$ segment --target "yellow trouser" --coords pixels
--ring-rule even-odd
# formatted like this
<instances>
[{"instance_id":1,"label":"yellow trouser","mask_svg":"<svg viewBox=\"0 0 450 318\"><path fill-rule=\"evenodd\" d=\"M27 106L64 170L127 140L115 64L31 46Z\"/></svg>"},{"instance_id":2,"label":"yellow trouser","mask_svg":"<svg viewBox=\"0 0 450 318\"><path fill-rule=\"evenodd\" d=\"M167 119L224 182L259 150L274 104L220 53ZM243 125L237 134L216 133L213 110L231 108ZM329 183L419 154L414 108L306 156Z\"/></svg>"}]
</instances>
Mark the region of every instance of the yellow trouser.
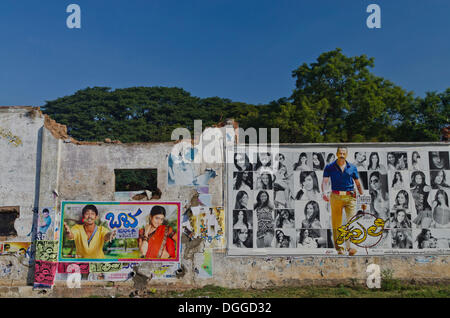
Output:
<instances>
[{"instance_id":1,"label":"yellow trouser","mask_svg":"<svg viewBox=\"0 0 450 318\"><path fill-rule=\"evenodd\" d=\"M339 195L332 192L330 196L331 216L333 235L333 241L337 250L343 248L339 246L336 242L338 237L338 233L337 229L342 225L342 209L345 208L347 223L356 213L356 198L350 195ZM351 247L350 246L350 241L345 242L347 248Z\"/></svg>"}]
</instances>

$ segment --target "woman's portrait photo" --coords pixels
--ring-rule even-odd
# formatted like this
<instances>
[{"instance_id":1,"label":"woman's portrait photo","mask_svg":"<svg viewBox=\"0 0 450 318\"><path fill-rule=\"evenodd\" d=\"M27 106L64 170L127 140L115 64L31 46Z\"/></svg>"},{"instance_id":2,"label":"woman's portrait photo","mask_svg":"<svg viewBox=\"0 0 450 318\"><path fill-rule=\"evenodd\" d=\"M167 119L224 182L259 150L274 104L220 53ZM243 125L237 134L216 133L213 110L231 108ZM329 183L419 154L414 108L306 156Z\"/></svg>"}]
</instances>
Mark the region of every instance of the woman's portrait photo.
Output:
<instances>
[{"instance_id":1,"label":"woman's portrait photo","mask_svg":"<svg viewBox=\"0 0 450 318\"><path fill-rule=\"evenodd\" d=\"M380 172L376 171L369 174L369 191L371 198L370 211L378 218L382 218L383 220L387 220L389 216L389 199L386 181L386 175L382 175Z\"/></svg>"},{"instance_id":2,"label":"woman's portrait photo","mask_svg":"<svg viewBox=\"0 0 450 318\"><path fill-rule=\"evenodd\" d=\"M176 257L177 249L176 250L177 239L176 232L168 224L166 218L166 209L162 206L156 205L151 208L151 210L147 220L147 224L139 230L138 247L142 258L156 258L167 259Z\"/></svg>"},{"instance_id":3,"label":"woman's portrait photo","mask_svg":"<svg viewBox=\"0 0 450 318\"><path fill-rule=\"evenodd\" d=\"M412 239L412 231L409 229L393 229L391 230L392 238L392 248L397 249L412 249L413 244Z\"/></svg>"},{"instance_id":4,"label":"woman's portrait photo","mask_svg":"<svg viewBox=\"0 0 450 318\"><path fill-rule=\"evenodd\" d=\"M418 171L416 170L421 170L425 169L425 163L424 159L426 156L425 154L421 154L417 151L413 151L411 154L411 168L409 169L413 170Z\"/></svg>"},{"instance_id":5,"label":"woman's portrait photo","mask_svg":"<svg viewBox=\"0 0 450 318\"><path fill-rule=\"evenodd\" d=\"M291 153L279 153L275 155L274 165L274 169L276 172L283 168L291 173L292 173L293 169L292 165L292 158Z\"/></svg>"},{"instance_id":6,"label":"woman's portrait photo","mask_svg":"<svg viewBox=\"0 0 450 318\"><path fill-rule=\"evenodd\" d=\"M326 157L326 161L325 164L327 165L332 163L336 160L336 156L335 153L331 152L332 153L328 153Z\"/></svg>"},{"instance_id":7,"label":"woman's portrait photo","mask_svg":"<svg viewBox=\"0 0 450 318\"><path fill-rule=\"evenodd\" d=\"M259 191L256 197L256 201L254 205L254 210L266 209L270 209L272 210L274 209L273 200L273 191L270 191L262 190L260 191Z\"/></svg>"},{"instance_id":8,"label":"woman's portrait photo","mask_svg":"<svg viewBox=\"0 0 450 318\"><path fill-rule=\"evenodd\" d=\"M420 233L418 234L416 238L417 244L417 248L419 249L436 248L437 246L437 238L433 237L430 229L422 229Z\"/></svg>"},{"instance_id":9,"label":"woman's portrait photo","mask_svg":"<svg viewBox=\"0 0 450 318\"><path fill-rule=\"evenodd\" d=\"M257 248L266 247L271 247L272 241L274 237L274 228L275 224L274 215L274 210L273 205L270 201L270 196L268 192L263 190L258 193L256 198L256 202L254 208L256 214L257 224Z\"/></svg>"},{"instance_id":10,"label":"woman's portrait photo","mask_svg":"<svg viewBox=\"0 0 450 318\"><path fill-rule=\"evenodd\" d=\"M378 171L382 174L386 174L387 172L386 167L382 164L381 163L380 157L378 153L379 152L371 152L369 158L368 167L367 165L367 170L372 171Z\"/></svg>"},{"instance_id":11,"label":"woman's portrait photo","mask_svg":"<svg viewBox=\"0 0 450 318\"><path fill-rule=\"evenodd\" d=\"M305 171L312 170L312 165L311 163L312 159L310 159L311 153L301 152L296 163L294 163L293 168L294 171Z\"/></svg>"},{"instance_id":12,"label":"woman's portrait photo","mask_svg":"<svg viewBox=\"0 0 450 318\"><path fill-rule=\"evenodd\" d=\"M296 231L298 232L297 248L311 249L312 248L327 248L327 230L308 229L304 229L300 229Z\"/></svg>"},{"instance_id":13,"label":"woman's portrait photo","mask_svg":"<svg viewBox=\"0 0 450 318\"><path fill-rule=\"evenodd\" d=\"M295 228L295 221L294 210L292 209L282 209L280 210L276 210L275 227L281 229L290 229Z\"/></svg>"},{"instance_id":14,"label":"woman's portrait photo","mask_svg":"<svg viewBox=\"0 0 450 318\"><path fill-rule=\"evenodd\" d=\"M414 205L417 213L417 217L413 219L413 223L419 228L429 228L431 224L432 220L432 212L431 207L428 201L431 189L431 187L426 183L425 174L421 171L415 171L411 173L410 191L414 200Z\"/></svg>"},{"instance_id":15,"label":"woman's portrait photo","mask_svg":"<svg viewBox=\"0 0 450 318\"><path fill-rule=\"evenodd\" d=\"M401 171L389 171L388 176L389 174L389 181L390 179L389 185L392 190L395 190L408 189L409 185L409 183L406 178L407 174Z\"/></svg>"},{"instance_id":16,"label":"woman's portrait photo","mask_svg":"<svg viewBox=\"0 0 450 318\"><path fill-rule=\"evenodd\" d=\"M272 171L273 173L272 160L272 154L269 152L265 152L261 153L257 153L257 161L254 168L255 171L265 170L266 171Z\"/></svg>"},{"instance_id":17,"label":"woman's portrait photo","mask_svg":"<svg viewBox=\"0 0 450 318\"><path fill-rule=\"evenodd\" d=\"M431 185L432 189L441 189L445 190L446 189L450 189L450 186L447 181L447 175L448 171L444 170L432 170L430 171L430 175Z\"/></svg>"},{"instance_id":18,"label":"woman's portrait photo","mask_svg":"<svg viewBox=\"0 0 450 318\"><path fill-rule=\"evenodd\" d=\"M245 153L235 153L234 156L234 166L236 171L252 171L252 165L250 162L248 155Z\"/></svg>"},{"instance_id":19,"label":"woman's portrait photo","mask_svg":"<svg viewBox=\"0 0 450 318\"><path fill-rule=\"evenodd\" d=\"M302 228L313 229L321 229L322 227L320 220L320 210L319 203L316 201L311 200L306 203L303 209L303 204L300 204L299 218L300 227Z\"/></svg>"},{"instance_id":20,"label":"woman's portrait photo","mask_svg":"<svg viewBox=\"0 0 450 318\"><path fill-rule=\"evenodd\" d=\"M275 208L292 208L293 202L293 174L289 174L287 170L286 166L281 166L280 169L276 170L273 183L274 196L274 200Z\"/></svg>"},{"instance_id":21,"label":"woman's portrait photo","mask_svg":"<svg viewBox=\"0 0 450 318\"><path fill-rule=\"evenodd\" d=\"M391 218L389 223L388 228L394 229L401 228L406 228L411 229L411 215L407 213L407 210L403 209L398 209L393 213L391 213Z\"/></svg>"},{"instance_id":22,"label":"woman's portrait photo","mask_svg":"<svg viewBox=\"0 0 450 318\"><path fill-rule=\"evenodd\" d=\"M450 218L449 195L445 190L441 189L437 190L433 197L432 206L432 212L433 222L432 227L437 228L450 228Z\"/></svg>"},{"instance_id":23,"label":"woman's portrait photo","mask_svg":"<svg viewBox=\"0 0 450 318\"><path fill-rule=\"evenodd\" d=\"M387 166L389 171L397 170L396 169L397 160L394 152L388 152L387 155Z\"/></svg>"},{"instance_id":24,"label":"woman's portrait photo","mask_svg":"<svg viewBox=\"0 0 450 318\"><path fill-rule=\"evenodd\" d=\"M253 244L252 231L251 229L239 228L237 229L233 229L233 247L238 248L253 248Z\"/></svg>"},{"instance_id":25,"label":"woman's portrait photo","mask_svg":"<svg viewBox=\"0 0 450 318\"><path fill-rule=\"evenodd\" d=\"M273 184L274 176L271 172L262 170L260 172L256 172L255 175L256 175L255 182L255 189L258 190L273 190Z\"/></svg>"},{"instance_id":26,"label":"woman's portrait photo","mask_svg":"<svg viewBox=\"0 0 450 318\"><path fill-rule=\"evenodd\" d=\"M317 171L317 170L321 171L323 170L325 166L324 153L320 152L313 152L312 154L312 158L313 170Z\"/></svg>"},{"instance_id":27,"label":"woman's portrait photo","mask_svg":"<svg viewBox=\"0 0 450 318\"><path fill-rule=\"evenodd\" d=\"M388 152L387 155L387 166L389 171L402 170L407 170L408 168L407 152Z\"/></svg>"},{"instance_id":28,"label":"woman's portrait photo","mask_svg":"<svg viewBox=\"0 0 450 318\"><path fill-rule=\"evenodd\" d=\"M358 171L363 170L367 170L368 163L368 159L367 152L363 151L355 151L353 157L354 155L354 159L353 164L357 167Z\"/></svg>"},{"instance_id":29,"label":"woman's portrait photo","mask_svg":"<svg viewBox=\"0 0 450 318\"><path fill-rule=\"evenodd\" d=\"M392 208L394 210L400 209L404 209L408 211L410 211L410 207L409 203L410 201L410 197L409 193L405 190L399 190L395 196Z\"/></svg>"},{"instance_id":30,"label":"woman's portrait photo","mask_svg":"<svg viewBox=\"0 0 450 318\"><path fill-rule=\"evenodd\" d=\"M234 209L237 210L246 210L251 209L251 202L250 198L249 193L252 194L252 192L247 192L243 190L241 190L237 192L235 199Z\"/></svg>"},{"instance_id":31,"label":"woman's portrait photo","mask_svg":"<svg viewBox=\"0 0 450 318\"><path fill-rule=\"evenodd\" d=\"M238 229L252 229L253 227L253 221L252 210L233 210L233 230Z\"/></svg>"},{"instance_id":32,"label":"woman's portrait photo","mask_svg":"<svg viewBox=\"0 0 450 318\"><path fill-rule=\"evenodd\" d=\"M318 179L315 171L301 171L299 177L299 189L300 189L297 193L295 197L296 200L313 200L317 201L321 199L319 184L319 180Z\"/></svg>"},{"instance_id":33,"label":"woman's portrait photo","mask_svg":"<svg viewBox=\"0 0 450 318\"><path fill-rule=\"evenodd\" d=\"M273 247L280 248L294 248L295 246L295 231L293 235L289 235L287 234L289 233L284 230L278 229L275 232L275 243Z\"/></svg>"},{"instance_id":34,"label":"woman's portrait photo","mask_svg":"<svg viewBox=\"0 0 450 318\"><path fill-rule=\"evenodd\" d=\"M446 170L450 169L449 164L449 152L447 151L430 151L429 154L429 169L432 170Z\"/></svg>"},{"instance_id":35,"label":"woman's portrait photo","mask_svg":"<svg viewBox=\"0 0 450 318\"><path fill-rule=\"evenodd\" d=\"M239 172L233 172L233 189L236 190L243 190L249 192L253 190L253 172L251 171L241 171Z\"/></svg>"}]
</instances>

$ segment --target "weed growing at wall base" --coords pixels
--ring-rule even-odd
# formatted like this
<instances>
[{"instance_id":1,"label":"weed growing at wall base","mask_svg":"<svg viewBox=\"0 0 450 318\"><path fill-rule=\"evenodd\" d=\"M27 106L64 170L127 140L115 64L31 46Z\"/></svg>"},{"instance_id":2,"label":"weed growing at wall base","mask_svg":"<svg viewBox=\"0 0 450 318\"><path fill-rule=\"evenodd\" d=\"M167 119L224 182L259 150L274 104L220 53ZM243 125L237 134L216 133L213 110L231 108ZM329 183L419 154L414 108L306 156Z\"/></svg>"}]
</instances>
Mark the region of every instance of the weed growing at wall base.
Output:
<instances>
[{"instance_id":1,"label":"weed growing at wall base","mask_svg":"<svg viewBox=\"0 0 450 318\"><path fill-rule=\"evenodd\" d=\"M378 289L369 289L363 285L341 284L337 286L312 286L290 287L277 287L261 289L234 289L221 287L212 285L208 285L201 288L182 291L163 291L159 290L154 293L148 293L143 297L154 298L450 298L450 285L446 284L436 284L432 285L414 284L395 280L394 285L388 285L384 288ZM126 297L129 295L117 295L116 293L115 298ZM387 282L394 282L388 280Z\"/></svg>"}]
</instances>

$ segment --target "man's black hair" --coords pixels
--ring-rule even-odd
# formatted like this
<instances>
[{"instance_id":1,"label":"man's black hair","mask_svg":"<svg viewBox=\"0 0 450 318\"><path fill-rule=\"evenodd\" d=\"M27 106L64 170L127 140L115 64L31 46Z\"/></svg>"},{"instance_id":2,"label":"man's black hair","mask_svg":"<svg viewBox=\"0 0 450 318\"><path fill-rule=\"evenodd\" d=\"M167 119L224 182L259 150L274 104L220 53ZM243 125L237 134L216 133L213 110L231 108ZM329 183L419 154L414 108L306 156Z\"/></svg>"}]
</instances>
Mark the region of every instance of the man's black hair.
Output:
<instances>
[{"instance_id":1,"label":"man's black hair","mask_svg":"<svg viewBox=\"0 0 450 318\"><path fill-rule=\"evenodd\" d=\"M347 154L348 154L348 147L345 145L341 145L337 146L336 152L338 152L339 149L345 149Z\"/></svg>"},{"instance_id":2,"label":"man's black hair","mask_svg":"<svg viewBox=\"0 0 450 318\"><path fill-rule=\"evenodd\" d=\"M87 210L89 210L94 211L97 216L98 216L98 211L95 205L86 205L82 210L82 215L84 216Z\"/></svg>"}]
</instances>

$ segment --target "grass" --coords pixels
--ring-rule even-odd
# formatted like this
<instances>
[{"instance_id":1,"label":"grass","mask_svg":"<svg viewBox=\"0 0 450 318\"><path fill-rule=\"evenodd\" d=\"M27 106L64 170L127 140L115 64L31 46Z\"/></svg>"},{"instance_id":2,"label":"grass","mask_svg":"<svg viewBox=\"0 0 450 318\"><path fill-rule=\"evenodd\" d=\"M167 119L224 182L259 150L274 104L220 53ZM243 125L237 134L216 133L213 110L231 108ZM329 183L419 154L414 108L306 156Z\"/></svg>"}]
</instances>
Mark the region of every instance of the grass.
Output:
<instances>
[{"instance_id":1,"label":"grass","mask_svg":"<svg viewBox=\"0 0 450 318\"><path fill-rule=\"evenodd\" d=\"M450 298L450 285L437 285L407 284L391 278L391 280L383 283L380 289L370 289L362 285L340 285L333 287L314 286L294 287L283 287L260 289L232 289L209 285L202 288L183 291L157 291L146 296L146 297L191 298Z\"/></svg>"}]
</instances>

